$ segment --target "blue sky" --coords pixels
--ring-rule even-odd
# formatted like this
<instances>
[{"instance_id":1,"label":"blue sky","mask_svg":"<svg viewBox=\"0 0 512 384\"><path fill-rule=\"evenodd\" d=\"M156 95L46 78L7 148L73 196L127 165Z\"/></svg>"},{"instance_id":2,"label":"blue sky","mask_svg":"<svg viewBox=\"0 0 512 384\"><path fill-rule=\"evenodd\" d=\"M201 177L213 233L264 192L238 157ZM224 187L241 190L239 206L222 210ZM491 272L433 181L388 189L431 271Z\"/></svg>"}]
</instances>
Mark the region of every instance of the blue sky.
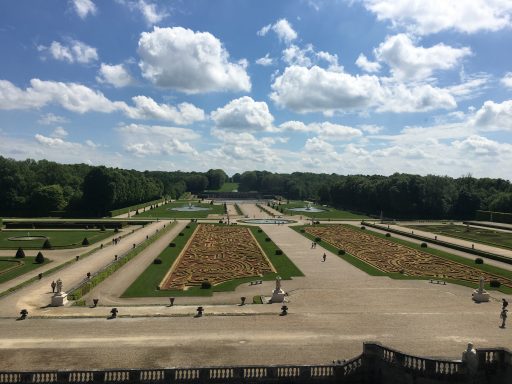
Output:
<instances>
[{"instance_id":1,"label":"blue sky","mask_svg":"<svg viewBox=\"0 0 512 384\"><path fill-rule=\"evenodd\" d=\"M499 0L301 0L294 1L206 0L159 1L143 0L62 0L34 1L22 0L0 4L0 41L3 51L0 63L0 155L17 159L46 159L67 163L80 162L142 170L206 170L220 167L230 174L254 169L278 172L306 171L345 174L390 174L397 172L459 176L469 173L478 177L499 177L509 179L512 160L512 2Z\"/></svg>"}]
</instances>

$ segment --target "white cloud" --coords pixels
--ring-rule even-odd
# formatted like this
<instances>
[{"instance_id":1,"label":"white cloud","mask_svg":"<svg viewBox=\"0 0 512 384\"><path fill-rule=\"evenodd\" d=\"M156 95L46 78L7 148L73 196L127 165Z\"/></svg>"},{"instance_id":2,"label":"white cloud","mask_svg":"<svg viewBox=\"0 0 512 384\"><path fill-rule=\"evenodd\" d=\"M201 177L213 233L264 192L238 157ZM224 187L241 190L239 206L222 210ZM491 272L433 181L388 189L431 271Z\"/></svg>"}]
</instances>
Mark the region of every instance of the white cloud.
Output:
<instances>
[{"instance_id":1,"label":"white cloud","mask_svg":"<svg viewBox=\"0 0 512 384\"><path fill-rule=\"evenodd\" d=\"M342 140L349 140L363 136L361 130L351 127L328 122L304 124L303 122L297 121L289 121L279 125L279 130L288 130L302 132L311 132L316 134L321 138L335 141Z\"/></svg>"},{"instance_id":2,"label":"white cloud","mask_svg":"<svg viewBox=\"0 0 512 384\"><path fill-rule=\"evenodd\" d=\"M94 15L96 14L97 10L96 6L92 0L73 0L73 7L75 11L80 18L85 19L89 14Z\"/></svg>"},{"instance_id":3,"label":"white cloud","mask_svg":"<svg viewBox=\"0 0 512 384\"><path fill-rule=\"evenodd\" d=\"M251 97L245 96L231 101L223 107L219 108L211 113L211 117L218 128L225 130L246 131L273 131L274 128L272 124L274 119L265 102L256 102Z\"/></svg>"},{"instance_id":4,"label":"white cloud","mask_svg":"<svg viewBox=\"0 0 512 384\"><path fill-rule=\"evenodd\" d=\"M364 132L371 134L376 134L382 131L383 129L383 127L374 125L363 124L358 126L358 129L362 130Z\"/></svg>"},{"instance_id":5,"label":"white cloud","mask_svg":"<svg viewBox=\"0 0 512 384\"><path fill-rule=\"evenodd\" d=\"M80 143L68 142L58 137L50 137L44 136L40 134L35 134L35 140L39 143L45 146L56 149L78 149L83 146Z\"/></svg>"},{"instance_id":6,"label":"white cloud","mask_svg":"<svg viewBox=\"0 0 512 384\"><path fill-rule=\"evenodd\" d=\"M505 87L512 88L512 72L507 72L504 77L500 80L501 84L503 84Z\"/></svg>"},{"instance_id":7,"label":"white cloud","mask_svg":"<svg viewBox=\"0 0 512 384\"><path fill-rule=\"evenodd\" d=\"M467 47L459 48L454 48L441 43L427 48L420 46L415 46L409 36L405 34L397 34L399 35L390 36L375 49L375 55L378 60L389 65L394 76L401 80L419 80L427 78L436 70L446 70L455 67L460 61L464 57L471 54L471 50Z\"/></svg>"},{"instance_id":8,"label":"white cloud","mask_svg":"<svg viewBox=\"0 0 512 384\"><path fill-rule=\"evenodd\" d=\"M377 20L390 20L394 26L401 26L417 34L424 35L435 33L445 30L453 30L465 33L473 33L484 30L495 31L511 26L512 2L505 0L431 0L427 1L419 0L364 0L364 4L367 9L377 15Z\"/></svg>"},{"instance_id":9,"label":"white cloud","mask_svg":"<svg viewBox=\"0 0 512 384\"><path fill-rule=\"evenodd\" d=\"M256 34L260 36L265 36L270 30L274 31L278 37L279 41L289 44L298 37L296 32L291 25L285 18L279 20L273 24L269 24L261 28Z\"/></svg>"},{"instance_id":10,"label":"white cloud","mask_svg":"<svg viewBox=\"0 0 512 384\"><path fill-rule=\"evenodd\" d=\"M250 79L243 64L229 62L229 54L218 39L208 32L196 32L181 27L167 28L161 28L155 27L152 32L143 32L138 43L138 52L141 59L139 63L143 77L160 87L171 88L190 94L203 92L222 91L228 90L233 91L250 91L251 87Z\"/></svg>"},{"instance_id":11,"label":"white cloud","mask_svg":"<svg viewBox=\"0 0 512 384\"><path fill-rule=\"evenodd\" d=\"M99 74L96 78L98 82L110 84L117 88L125 87L134 83L134 81L128 70L127 70L123 64L113 65L102 63L99 70Z\"/></svg>"},{"instance_id":12,"label":"white cloud","mask_svg":"<svg viewBox=\"0 0 512 384\"><path fill-rule=\"evenodd\" d=\"M496 103L490 100L485 102L481 108L475 113L474 117L471 118L470 122L478 129L486 131L512 131L512 100L507 100L501 103Z\"/></svg>"},{"instance_id":13,"label":"white cloud","mask_svg":"<svg viewBox=\"0 0 512 384\"><path fill-rule=\"evenodd\" d=\"M489 139L485 137L477 135L472 135L461 141L454 141L452 144L454 147L460 150L466 155L470 154L478 156L497 156L504 152L511 154L512 152L512 145L504 143L500 143Z\"/></svg>"},{"instance_id":14,"label":"white cloud","mask_svg":"<svg viewBox=\"0 0 512 384\"><path fill-rule=\"evenodd\" d=\"M289 65L296 65L300 66L309 67L313 65L313 60L308 56L314 52L313 46L311 44L307 45L303 50L297 46L293 44L282 51L282 55L283 54L282 58L285 63Z\"/></svg>"},{"instance_id":15,"label":"white cloud","mask_svg":"<svg viewBox=\"0 0 512 384\"><path fill-rule=\"evenodd\" d=\"M270 58L268 52L265 56L260 58L255 61L256 63L257 64L263 66L270 66L275 64L275 60L272 58Z\"/></svg>"},{"instance_id":16,"label":"white cloud","mask_svg":"<svg viewBox=\"0 0 512 384\"><path fill-rule=\"evenodd\" d=\"M329 143L324 140L317 137L313 137L306 140L304 147L305 152L324 153L330 153L335 152L334 147Z\"/></svg>"},{"instance_id":17,"label":"white cloud","mask_svg":"<svg viewBox=\"0 0 512 384\"><path fill-rule=\"evenodd\" d=\"M38 46L38 51L43 52L60 61L66 61L70 63L76 63L87 64L98 59L97 49L77 40L70 40L68 45L61 44L60 42L54 41L48 46L42 45Z\"/></svg>"},{"instance_id":18,"label":"white cloud","mask_svg":"<svg viewBox=\"0 0 512 384\"><path fill-rule=\"evenodd\" d=\"M48 113L46 114L41 116L39 120L38 121L39 124L48 125L57 124L55 123L61 124L69 122L66 118L52 113Z\"/></svg>"},{"instance_id":19,"label":"white cloud","mask_svg":"<svg viewBox=\"0 0 512 384\"><path fill-rule=\"evenodd\" d=\"M369 61L365 55L361 53L357 59L355 63L357 66L366 72L372 73L377 72L379 71L381 67L379 63L377 62L373 62Z\"/></svg>"},{"instance_id":20,"label":"white cloud","mask_svg":"<svg viewBox=\"0 0 512 384\"><path fill-rule=\"evenodd\" d=\"M68 134L68 133L64 128L60 127L56 127L53 132L52 131L51 137L56 138L63 138L69 135Z\"/></svg>"},{"instance_id":21,"label":"white cloud","mask_svg":"<svg viewBox=\"0 0 512 384\"><path fill-rule=\"evenodd\" d=\"M205 115L203 110L196 107L192 104L184 102L177 105L176 107L168 104L159 104L150 97L142 96L136 96L132 98L135 107L128 107L125 111L127 116L134 119L158 119L170 121L180 125L186 125L191 124L197 121L201 121L205 119Z\"/></svg>"},{"instance_id":22,"label":"white cloud","mask_svg":"<svg viewBox=\"0 0 512 384\"><path fill-rule=\"evenodd\" d=\"M451 109L456 107L456 101L447 89L434 87L428 84L418 84L411 87L372 75L353 76L343 72L323 69L317 66L309 68L298 66L291 66L286 68L283 74L277 77L271 86L272 90L270 97L278 106L288 108L300 113L315 112L321 112L327 115L337 112L341 112L374 109L379 112L412 112L427 111L437 109Z\"/></svg>"},{"instance_id":23,"label":"white cloud","mask_svg":"<svg viewBox=\"0 0 512 384\"><path fill-rule=\"evenodd\" d=\"M169 15L166 11L157 9L156 4L150 3L143 0L139 0L137 4L137 8L139 9L147 23L150 25L158 24L165 18Z\"/></svg>"}]
</instances>

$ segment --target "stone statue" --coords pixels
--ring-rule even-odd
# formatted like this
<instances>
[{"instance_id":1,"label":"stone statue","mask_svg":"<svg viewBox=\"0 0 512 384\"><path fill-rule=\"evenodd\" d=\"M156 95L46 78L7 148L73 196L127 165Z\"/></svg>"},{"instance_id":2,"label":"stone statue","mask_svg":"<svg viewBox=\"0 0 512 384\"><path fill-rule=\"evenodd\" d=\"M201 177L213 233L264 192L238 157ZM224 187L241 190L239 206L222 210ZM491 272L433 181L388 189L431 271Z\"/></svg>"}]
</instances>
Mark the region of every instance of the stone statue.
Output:
<instances>
[{"instance_id":1,"label":"stone statue","mask_svg":"<svg viewBox=\"0 0 512 384\"><path fill-rule=\"evenodd\" d=\"M57 293L61 293L62 292L62 288L63 284L61 279L59 278L56 282L56 291Z\"/></svg>"},{"instance_id":2,"label":"stone statue","mask_svg":"<svg viewBox=\"0 0 512 384\"><path fill-rule=\"evenodd\" d=\"M478 367L478 359L476 351L473 347L473 343L468 343L467 348L462 354L462 362L466 365L468 373L473 374L475 373Z\"/></svg>"},{"instance_id":3,"label":"stone statue","mask_svg":"<svg viewBox=\"0 0 512 384\"><path fill-rule=\"evenodd\" d=\"M67 297L67 293L63 291L63 284L61 279L59 277L56 282L56 292L52 298L51 305L54 306L62 306L66 304L68 302Z\"/></svg>"},{"instance_id":4,"label":"stone statue","mask_svg":"<svg viewBox=\"0 0 512 384\"><path fill-rule=\"evenodd\" d=\"M278 291L282 290L281 289L281 278L282 277L278 276L276 278L276 286L275 290Z\"/></svg>"},{"instance_id":5,"label":"stone statue","mask_svg":"<svg viewBox=\"0 0 512 384\"><path fill-rule=\"evenodd\" d=\"M485 282L484 277L481 276L479 280L479 290L478 288L479 293L483 293L484 289L484 284Z\"/></svg>"},{"instance_id":6,"label":"stone statue","mask_svg":"<svg viewBox=\"0 0 512 384\"><path fill-rule=\"evenodd\" d=\"M484 288L484 284L485 280L484 277L480 277L479 280L479 288L474 290L472 295L472 299L476 302L488 302L490 297L490 295Z\"/></svg>"}]
</instances>

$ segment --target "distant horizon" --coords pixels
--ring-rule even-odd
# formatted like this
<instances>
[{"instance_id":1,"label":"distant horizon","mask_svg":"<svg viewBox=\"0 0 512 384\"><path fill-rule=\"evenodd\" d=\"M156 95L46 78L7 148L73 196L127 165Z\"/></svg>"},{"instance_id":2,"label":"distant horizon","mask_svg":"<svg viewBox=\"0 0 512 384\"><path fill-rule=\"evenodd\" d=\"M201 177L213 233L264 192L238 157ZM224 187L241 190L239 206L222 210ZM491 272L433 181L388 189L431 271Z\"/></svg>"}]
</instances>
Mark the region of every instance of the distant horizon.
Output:
<instances>
[{"instance_id":1,"label":"distant horizon","mask_svg":"<svg viewBox=\"0 0 512 384\"><path fill-rule=\"evenodd\" d=\"M4 59L0 63L0 155L15 159L34 158L66 163L81 163L140 170L182 170L186 172L219 168L232 175L250 169L284 173L298 172L377 175L406 174L511 178L512 147L512 2L473 0L339 0L255 1L245 0L192 0L173 2L158 0L76 0L47 2L19 1L2 3L0 15L0 40Z\"/></svg>"}]
</instances>

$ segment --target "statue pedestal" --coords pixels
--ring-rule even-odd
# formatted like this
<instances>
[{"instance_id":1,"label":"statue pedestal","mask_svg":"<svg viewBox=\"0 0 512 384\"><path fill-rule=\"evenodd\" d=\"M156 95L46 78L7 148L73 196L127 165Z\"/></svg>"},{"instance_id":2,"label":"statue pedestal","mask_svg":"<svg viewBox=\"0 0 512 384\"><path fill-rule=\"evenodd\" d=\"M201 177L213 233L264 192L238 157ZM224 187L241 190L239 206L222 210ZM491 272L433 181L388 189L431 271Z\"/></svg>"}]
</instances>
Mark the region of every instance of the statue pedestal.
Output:
<instances>
[{"instance_id":1,"label":"statue pedestal","mask_svg":"<svg viewBox=\"0 0 512 384\"><path fill-rule=\"evenodd\" d=\"M62 292L55 294L52 298L51 302L51 306L57 307L58 306L63 306L68 303L67 297L67 293L63 292Z\"/></svg>"},{"instance_id":2,"label":"statue pedestal","mask_svg":"<svg viewBox=\"0 0 512 384\"><path fill-rule=\"evenodd\" d=\"M281 289L275 289L272 294L272 298L271 296L270 301L272 303L280 303L284 302L286 293Z\"/></svg>"},{"instance_id":3,"label":"statue pedestal","mask_svg":"<svg viewBox=\"0 0 512 384\"><path fill-rule=\"evenodd\" d=\"M472 295L472 299L476 302L488 302L490 297L490 294L484 290L476 289L475 289Z\"/></svg>"}]
</instances>

